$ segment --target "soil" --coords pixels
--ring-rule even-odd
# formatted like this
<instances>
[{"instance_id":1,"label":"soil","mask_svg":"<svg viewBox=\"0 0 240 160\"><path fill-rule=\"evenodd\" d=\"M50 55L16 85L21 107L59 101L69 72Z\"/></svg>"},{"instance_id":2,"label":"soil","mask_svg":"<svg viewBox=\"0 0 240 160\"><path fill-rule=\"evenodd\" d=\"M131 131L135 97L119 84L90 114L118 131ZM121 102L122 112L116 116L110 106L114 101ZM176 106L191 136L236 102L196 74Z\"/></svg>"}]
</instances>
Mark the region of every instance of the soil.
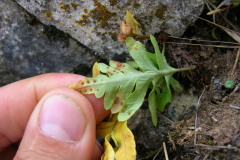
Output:
<instances>
[{"instance_id":1,"label":"soil","mask_svg":"<svg viewBox=\"0 0 240 160\"><path fill-rule=\"evenodd\" d=\"M186 89L192 85L198 88L199 98L202 93L197 114L194 112L186 119L171 126L175 129L169 133L169 140L167 143L167 147L169 159L206 159L210 160L215 159L240 159L240 96L239 92L240 82L240 63L238 63L234 74L232 75L233 66L237 55L238 49L200 46L202 45L209 44L215 45L220 43L215 43L196 41L192 41L192 43L200 45L180 45L176 43L189 43L189 41L172 38L163 33L154 36L158 38L159 46L160 44L166 42L166 48L165 55L170 65L177 68L195 65L197 69L176 75L176 77L184 87ZM217 27L202 20L197 20L195 24L188 28L183 37L183 38L187 38L203 40L219 41L236 42L222 30ZM226 17L233 22L236 27L240 28L240 18L233 18L240 14L240 7L239 7L229 9ZM226 88L224 85L227 80L235 81L232 89ZM230 28L224 20L220 16L216 18L221 25ZM211 21L212 16L206 16L207 8L201 16ZM164 159L164 153L162 152L157 157ZM151 51L151 46L147 49ZM176 145L176 150L174 149L174 145ZM197 116L197 125L196 122L196 114ZM194 143L196 137L196 145ZM195 130L195 125L197 126Z\"/></svg>"}]
</instances>

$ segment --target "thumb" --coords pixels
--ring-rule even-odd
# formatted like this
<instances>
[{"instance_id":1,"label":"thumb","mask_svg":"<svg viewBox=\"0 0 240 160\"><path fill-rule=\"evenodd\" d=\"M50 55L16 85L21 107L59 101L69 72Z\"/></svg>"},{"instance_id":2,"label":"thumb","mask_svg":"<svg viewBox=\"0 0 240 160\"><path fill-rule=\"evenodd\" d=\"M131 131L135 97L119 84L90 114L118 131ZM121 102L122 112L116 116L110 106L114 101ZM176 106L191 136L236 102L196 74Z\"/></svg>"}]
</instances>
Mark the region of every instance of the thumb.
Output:
<instances>
[{"instance_id":1,"label":"thumb","mask_svg":"<svg viewBox=\"0 0 240 160\"><path fill-rule=\"evenodd\" d=\"M61 89L56 89L49 92L41 99L35 108L29 120L26 128L20 145L17 153L14 159L79 159L83 160L100 159L102 153L102 149L99 143L95 141L95 136L96 124L94 111L90 103L84 96L73 90L65 88L59 88Z\"/></svg>"}]
</instances>

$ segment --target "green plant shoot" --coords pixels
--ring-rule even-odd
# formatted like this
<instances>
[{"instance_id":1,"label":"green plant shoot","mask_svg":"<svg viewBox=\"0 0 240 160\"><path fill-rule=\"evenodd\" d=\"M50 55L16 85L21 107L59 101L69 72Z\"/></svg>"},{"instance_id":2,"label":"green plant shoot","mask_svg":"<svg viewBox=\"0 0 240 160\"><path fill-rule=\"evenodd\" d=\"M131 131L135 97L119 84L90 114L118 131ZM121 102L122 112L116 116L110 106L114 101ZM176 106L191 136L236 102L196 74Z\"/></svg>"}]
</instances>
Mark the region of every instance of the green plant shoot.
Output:
<instances>
[{"instance_id":1,"label":"green plant shoot","mask_svg":"<svg viewBox=\"0 0 240 160\"><path fill-rule=\"evenodd\" d=\"M240 4L240 1L238 0L232 0L232 4L236 6Z\"/></svg>"},{"instance_id":2,"label":"green plant shoot","mask_svg":"<svg viewBox=\"0 0 240 160\"><path fill-rule=\"evenodd\" d=\"M228 88L233 89L234 87L234 81L230 80L227 80L224 85L225 88Z\"/></svg>"}]
</instances>

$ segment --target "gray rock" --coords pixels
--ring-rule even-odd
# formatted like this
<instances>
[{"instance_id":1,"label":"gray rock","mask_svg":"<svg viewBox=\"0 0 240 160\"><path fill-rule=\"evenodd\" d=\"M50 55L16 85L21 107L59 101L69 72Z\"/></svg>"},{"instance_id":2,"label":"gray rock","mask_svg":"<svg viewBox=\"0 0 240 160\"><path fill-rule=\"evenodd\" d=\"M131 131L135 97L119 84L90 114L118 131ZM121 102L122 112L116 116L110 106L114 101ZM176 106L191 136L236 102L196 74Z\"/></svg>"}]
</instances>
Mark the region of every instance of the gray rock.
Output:
<instances>
[{"instance_id":1,"label":"gray rock","mask_svg":"<svg viewBox=\"0 0 240 160\"><path fill-rule=\"evenodd\" d=\"M223 85L221 81L219 79L215 79L215 77L211 78L213 79L211 85L210 85L212 93L210 97L211 102L217 104L217 103L222 101L224 94L223 90L221 89L223 89Z\"/></svg>"},{"instance_id":2,"label":"gray rock","mask_svg":"<svg viewBox=\"0 0 240 160\"><path fill-rule=\"evenodd\" d=\"M42 24L26 12L16 3L10 0L2 0L0 3L0 52L0 86L25 78L49 72L70 72L73 68L78 66L81 69L80 74L87 74L89 71L95 59L95 54L87 48L69 36L69 35L57 30L54 26L46 26Z\"/></svg>"},{"instance_id":3,"label":"gray rock","mask_svg":"<svg viewBox=\"0 0 240 160\"><path fill-rule=\"evenodd\" d=\"M219 79L215 79L213 83L217 84L220 83L221 83Z\"/></svg>"},{"instance_id":4,"label":"gray rock","mask_svg":"<svg viewBox=\"0 0 240 160\"><path fill-rule=\"evenodd\" d=\"M42 23L55 26L59 29L67 33L80 42L100 54L103 58L110 59L114 53L120 54L127 51L126 45L117 40L117 36L119 33L120 20L125 19L125 11L129 10L134 16L139 23L142 34L148 35L163 31L173 36L181 36L189 25L195 21L197 18L191 15L199 16L204 8L204 0L135 0L120 0L122 1L114 0L78 0L74 2L71 0L60 1L56 0L16 0L19 4L29 12L37 17Z\"/></svg>"},{"instance_id":5,"label":"gray rock","mask_svg":"<svg viewBox=\"0 0 240 160\"><path fill-rule=\"evenodd\" d=\"M157 116L158 122L157 127L154 127L149 109L147 99L142 106L128 121L128 126L132 131L134 135L137 147L138 158L142 158L147 156L150 151L154 152L162 146L162 142L168 142L167 132L171 130L170 125L171 127L171 121L174 123L179 121L184 120L195 110L198 103L198 95L193 94L194 88L190 88L187 92L174 93L172 96L172 100L165 108L161 114L160 114L159 110Z\"/></svg>"}]
</instances>

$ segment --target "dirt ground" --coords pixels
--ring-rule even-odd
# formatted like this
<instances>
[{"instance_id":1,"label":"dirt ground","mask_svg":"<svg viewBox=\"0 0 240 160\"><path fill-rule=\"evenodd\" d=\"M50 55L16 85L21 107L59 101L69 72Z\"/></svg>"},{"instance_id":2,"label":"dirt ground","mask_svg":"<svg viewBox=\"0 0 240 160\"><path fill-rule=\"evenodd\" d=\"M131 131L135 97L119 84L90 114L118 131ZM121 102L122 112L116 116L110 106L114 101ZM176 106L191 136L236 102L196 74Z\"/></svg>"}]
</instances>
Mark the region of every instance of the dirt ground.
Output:
<instances>
[{"instance_id":1,"label":"dirt ground","mask_svg":"<svg viewBox=\"0 0 240 160\"><path fill-rule=\"evenodd\" d=\"M203 94L201 98L197 116L197 124L196 121L196 112L193 113L185 120L172 125L173 131L169 132L169 140L167 144L167 147L169 159L197 159L211 160L230 159L240 159L240 73L240 62L238 62L235 73L232 75L233 66L238 52L238 48L225 48L200 46L203 45L223 45L220 43L214 43L199 41L192 41L192 43L199 45L180 45L176 43L190 43L186 40L167 37L165 55L170 65L177 68L195 65L197 68L193 71L179 74L175 76L187 90L193 84L198 90L199 98L202 92ZM197 22L187 29L187 30L182 38L187 38L203 40L236 42L222 30L215 26L201 20L197 20ZM229 10L226 17L231 20L236 27L240 28L240 6ZM223 86L228 79L234 81L234 87L232 90ZM230 28L222 19L221 17L216 17L220 24ZM206 16L206 10L201 16L212 21L212 16ZM164 34L156 35L156 37L159 37L158 42L162 43ZM157 157L164 157L164 153ZM176 145L176 150L174 149L174 145ZM195 125L197 126L195 130Z\"/></svg>"}]
</instances>

